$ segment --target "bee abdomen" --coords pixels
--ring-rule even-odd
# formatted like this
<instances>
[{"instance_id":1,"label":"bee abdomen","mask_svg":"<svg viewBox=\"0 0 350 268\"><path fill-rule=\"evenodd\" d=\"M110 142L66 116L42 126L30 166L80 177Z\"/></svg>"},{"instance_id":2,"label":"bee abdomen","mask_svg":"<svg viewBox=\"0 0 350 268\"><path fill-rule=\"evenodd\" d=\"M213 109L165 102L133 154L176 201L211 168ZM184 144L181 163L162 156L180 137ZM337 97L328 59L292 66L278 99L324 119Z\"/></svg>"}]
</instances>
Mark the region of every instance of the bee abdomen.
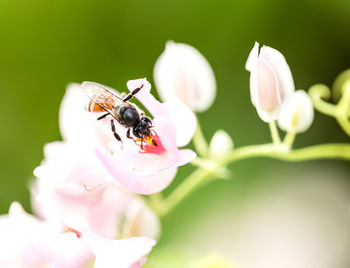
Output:
<instances>
[{"instance_id":1,"label":"bee abdomen","mask_svg":"<svg viewBox=\"0 0 350 268\"><path fill-rule=\"evenodd\" d=\"M99 105L93 102L94 101L89 101L87 104L86 109L87 111L92 112L105 112L106 110Z\"/></svg>"}]
</instances>

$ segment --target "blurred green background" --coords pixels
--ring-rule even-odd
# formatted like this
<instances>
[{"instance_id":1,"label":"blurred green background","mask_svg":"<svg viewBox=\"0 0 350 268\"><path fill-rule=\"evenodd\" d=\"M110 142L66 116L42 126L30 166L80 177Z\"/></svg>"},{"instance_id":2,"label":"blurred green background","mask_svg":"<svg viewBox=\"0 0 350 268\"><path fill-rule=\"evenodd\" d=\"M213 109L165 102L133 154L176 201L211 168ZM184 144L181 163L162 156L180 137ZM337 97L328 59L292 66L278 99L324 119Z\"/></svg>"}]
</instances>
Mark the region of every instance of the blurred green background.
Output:
<instances>
[{"instance_id":1,"label":"blurred green background","mask_svg":"<svg viewBox=\"0 0 350 268\"><path fill-rule=\"evenodd\" d=\"M215 72L218 89L216 101L212 108L199 116L206 137L210 138L217 128L221 128L230 133L237 147L249 144L262 143L270 141L268 128L259 118L250 101L248 80L250 74L244 70L245 60L255 41L274 47L284 54L291 68L297 88L307 89L315 83L331 84L338 73L350 67L350 0L311 1L253 0L239 1L181 0L171 1L139 0L119 1L105 0L99 1L81 0L77 1L59 0L50 1L36 0L0 0L0 119L1 123L0 142L1 183L0 194L0 213L6 213L12 200L20 201L26 209L30 209L28 183L34 169L42 160L42 148L45 143L60 139L58 124L58 109L67 84L71 82L94 81L122 90L129 79L146 77L152 82L153 65L163 49L167 40L187 43L197 48L209 61ZM164 234L160 243L169 243L182 232L189 233L193 227L192 219L196 218L200 223L201 216L223 204L238 206L243 200L253 198L252 190L270 180L261 174L274 174L279 183L287 182L293 175L303 170L310 173L322 166L332 174L332 170L342 171L344 180L350 180L350 163L338 160L326 160L303 163L287 163L265 159L255 159L235 164L233 168L234 178L229 181L219 181L196 192L180 206L165 220L163 228ZM296 147L327 142L349 142L348 138L333 119L317 113L314 122L308 133L297 136ZM192 168L181 168L175 186Z\"/></svg>"}]
</instances>

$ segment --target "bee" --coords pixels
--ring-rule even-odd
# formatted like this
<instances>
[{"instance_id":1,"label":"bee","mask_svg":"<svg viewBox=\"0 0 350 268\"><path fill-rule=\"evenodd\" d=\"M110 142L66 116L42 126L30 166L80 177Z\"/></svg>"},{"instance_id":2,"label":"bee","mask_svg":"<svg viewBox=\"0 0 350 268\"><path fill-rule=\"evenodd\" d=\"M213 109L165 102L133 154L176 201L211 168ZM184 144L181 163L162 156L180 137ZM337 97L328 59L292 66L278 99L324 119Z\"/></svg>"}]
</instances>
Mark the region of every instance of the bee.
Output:
<instances>
[{"instance_id":1,"label":"bee","mask_svg":"<svg viewBox=\"0 0 350 268\"><path fill-rule=\"evenodd\" d=\"M133 90L132 92L125 96L118 96L114 93L100 84L93 82L83 82L81 86L84 93L88 96L90 100L87 106L87 110L90 112L100 113L104 112L104 114L96 119L100 120L108 116L112 117L110 121L112 133L117 140L121 142L121 138L116 131L114 119L121 125L128 129L126 133L126 138L133 139L130 131L137 138L141 140L141 149L143 149L143 140L151 140L152 130L152 120L143 113L139 113L135 105L129 102L143 87L143 85Z\"/></svg>"}]
</instances>

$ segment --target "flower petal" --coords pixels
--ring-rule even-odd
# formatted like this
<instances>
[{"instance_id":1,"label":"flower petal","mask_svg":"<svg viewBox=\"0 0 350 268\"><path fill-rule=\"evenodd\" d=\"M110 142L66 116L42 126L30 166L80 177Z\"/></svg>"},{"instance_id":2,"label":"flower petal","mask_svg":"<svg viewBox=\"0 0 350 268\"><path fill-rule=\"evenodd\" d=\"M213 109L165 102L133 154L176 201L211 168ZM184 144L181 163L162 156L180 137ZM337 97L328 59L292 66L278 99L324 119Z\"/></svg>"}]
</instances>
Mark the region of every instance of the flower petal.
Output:
<instances>
[{"instance_id":1,"label":"flower petal","mask_svg":"<svg viewBox=\"0 0 350 268\"><path fill-rule=\"evenodd\" d=\"M261 49L259 55L259 44L256 42L248 57L246 64L246 68L250 73L250 89L252 102L256 109L261 119L266 122L277 119L282 109L285 105L294 90L294 85L292 75L288 65L283 55L278 51L270 47L264 46Z\"/></svg>"},{"instance_id":2,"label":"flower petal","mask_svg":"<svg viewBox=\"0 0 350 268\"><path fill-rule=\"evenodd\" d=\"M281 112L280 116L278 120L278 124L280 128L286 131L295 131L299 133L306 131L312 123L314 116L314 112L312 102L309 96L305 91L301 90L297 90L292 96L290 100Z\"/></svg>"},{"instance_id":3,"label":"flower petal","mask_svg":"<svg viewBox=\"0 0 350 268\"><path fill-rule=\"evenodd\" d=\"M116 267L121 268L128 268L136 263L151 251L156 242L152 239L145 237L135 237L127 239L119 240L107 240L102 237L87 231L83 233L83 238L87 243L95 254L96 258L94 268L112 268Z\"/></svg>"},{"instance_id":4,"label":"flower petal","mask_svg":"<svg viewBox=\"0 0 350 268\"><path fill-rule=\"evenodd\" d=\"M122 154L121 157L114 157L100 150L96 150L97 155L105 166L109 173L122 185L132 191L137 193L144 194L152 194L161 191L169 185L176 175L177 169L176 167L173 167L160 170L137 170L137 165L135 165L135 159L128 157Z\"/></svg>"},{"instance_id":5,"label":"flower petal","mask_svg":"<svg viewBox=\"0 0 350 268\"><path fill-rule=\"evenodd\" d=\"M295 90L292 74L288 64L287 63L285 58L281 52L268 46L262 46L259 57L263 59L268 62L273 67L278 78L279 88L284 90L279 91L282 93L281 98L282 102L286 102L290 97Z\"/></svg>"},{"instance_id":6,"label":"flower petal","mask_svg":"<svg viewBox=\"0 0 350 268\"><path fill-rule=\"evenodd\" d=\"M126 212L125 223L123 233L125 235L128 237L139 236L145 236L156 239L158 238L160 234L161 224L159 219L153 210L148 207L144 202L140 200L135 198L131 203L128 208Z\"/></svg>"},{"instance_id":7,"label":"flower petal","mask_svg":"<svg viewBox=\"0 0 350 268\"><path fill-rule=\"evenodd\" d=\"M259 47L259 43L255 42L254 46L249 55L246 63L245 67L247 71L250 71L250 90L251 100L254 106L256 106L258 102L258 87L257 68L258 61Z\"/></svg>"},{"instance_id":8,"label":"flower petal","mask_svg":"<svg viewBox=\"0 0 350 268\"><path fill-rule=\"evenodd\" d=\"M191 140L194 134L197 127L197 122L196 118L194 114L179 98L173 97L163 104L166 106L170 114L171 119L176 129L176 139L178 147L182 147L188 144Z\"/></svg>"},{"instance_id":9,"label":"flower petal","mask_svg":"<svg viewBox=\"0 0 350 268\"><path fill-rule=\"evenodd\" d=\"M176 96L181 99L184 103L194 111L204 112L214 101L216 93L216 85L214 73L208 62L202 54L196 49L190 45L168 41L165 50L160 56L157 61L154 68L154 78L158 92L163 101L167 101Z\"/></svg>"},{"instance_id":10,"label":"flower petal","mask_svg":"<svg viewBox=\"0 0 350 268\"><path fill-rule=\"evenodd\" d=\"M177 98L175 96L165 103L161 103L154 98L150 93L150 86L149 82L145 79L129 80L127 84L130 91L140 87L143 85L143 88L135 95L136 97L154 117L154 121L163 120L159 118L163 118L168 122L168 126L167 126L169 134L176 135L176 141L178 146L183 146L189 143L195 131L196 127L196 120L195 116L191 110L181 101ZM171 123L174 126L170 126ZM176 128L173 130L170 128Z\"/></svg>"},{"instance_id":11,"label":"flower petal","mask_svg":"<svg viewBox=\"0 0 350 268\"><path fill-rule=\"evenodd\" d=\"M68 87L61 103L59 114L59 122L61 134L63 138L66 142L71 142L76 145L80 145L86 147L87 145L92 146L96 145L106 147L110 137L109 133L106 132L105 128L101 127L102 123L96 120L98 116L93 113L87 112L85 108L89 100L82 90L79 84L70 84Z\"/></svg>"}]
</instances>

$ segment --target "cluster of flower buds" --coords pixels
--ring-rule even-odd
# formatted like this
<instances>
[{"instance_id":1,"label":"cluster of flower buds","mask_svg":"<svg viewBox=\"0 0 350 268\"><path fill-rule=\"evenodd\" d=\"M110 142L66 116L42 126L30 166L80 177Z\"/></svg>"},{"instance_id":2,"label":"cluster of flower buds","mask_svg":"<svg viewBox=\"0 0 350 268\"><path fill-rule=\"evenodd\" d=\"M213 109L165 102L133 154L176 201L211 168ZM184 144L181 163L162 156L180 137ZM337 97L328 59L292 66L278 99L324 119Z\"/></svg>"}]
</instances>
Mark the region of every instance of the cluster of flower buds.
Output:
<instances>
[{"instance_id":1,"label":"cluster of flower buds","mask_svg":"<svg viewBox=\"0 0 350 268\"><path fill-rule=\"evenodd\" d=\"M250 53L246 64L246 68L250 73L250 86L252 103L256 107L258 114L263 121L268 122L278 119L279 127L288 132L302 132L309 128L313 120L313 108L312 103L308 95L302 90L295 91L294 83L290 69L283 55L277 50L267 46L263 46L259 51L259 44L256 42Z\"/></svg>"}]
</instances>

